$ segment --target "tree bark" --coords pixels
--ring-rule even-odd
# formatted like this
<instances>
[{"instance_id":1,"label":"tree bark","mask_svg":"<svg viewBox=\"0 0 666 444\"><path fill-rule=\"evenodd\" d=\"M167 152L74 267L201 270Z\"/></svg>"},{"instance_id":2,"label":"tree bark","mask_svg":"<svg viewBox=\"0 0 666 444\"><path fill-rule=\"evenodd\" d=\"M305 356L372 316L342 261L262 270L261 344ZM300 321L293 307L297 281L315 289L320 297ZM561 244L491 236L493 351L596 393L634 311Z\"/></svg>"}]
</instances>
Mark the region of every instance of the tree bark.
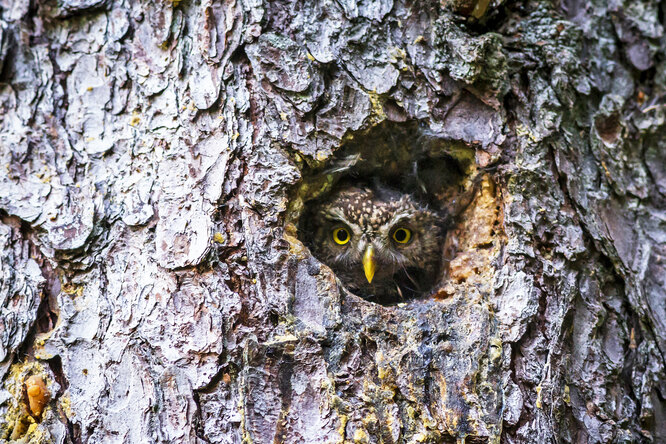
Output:
<instances>
[{"instance_id":1,"label":"tree bark","mask_svg":"<svg viewBox=\"0 0 666 444\"><path fill-rule=\"evenodd\" d=\"M550 1L257 0L0 0L0 441L75 443L666 443L666 5L656 0L603 2ZM308 208L344 175L408 177L413 166L428 173L412 181L450 211L441 279L430 295L385 306L348 293L327 266L314 259L304 241Z\"/></svg>"}]
</instances>

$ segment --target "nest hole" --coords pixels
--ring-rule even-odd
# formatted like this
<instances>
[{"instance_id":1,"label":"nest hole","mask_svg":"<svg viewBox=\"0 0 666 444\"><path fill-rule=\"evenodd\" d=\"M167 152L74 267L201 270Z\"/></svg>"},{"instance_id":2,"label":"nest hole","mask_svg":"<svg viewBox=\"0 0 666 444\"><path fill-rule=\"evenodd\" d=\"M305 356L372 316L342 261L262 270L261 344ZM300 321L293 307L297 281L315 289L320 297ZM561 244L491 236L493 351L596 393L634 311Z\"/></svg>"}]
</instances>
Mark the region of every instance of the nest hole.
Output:
<instances>
[{"instance_id":1,"label":"nest hole","mask_svg":"<svg viewBox=\"0 0 666 444\"><path fill-rule=\"evenodd\" d=\"M447 269L454 240L447 239L459 216L473 199L478 183L479 170L476 165L474 147L461 142L441 138L416 122L385 122L361 134L353 134L327 162L308 165L296 196L301 204L292 216L300 240L320 262L332 269L346 290L369 301L385 305L393 305L441 293L439 289L448 279ZM437 243L435 260L430 252ZM414 242L412 251L407 247ZM370 244L373 251L368 253Z\"/></svg>"}]
</instances>

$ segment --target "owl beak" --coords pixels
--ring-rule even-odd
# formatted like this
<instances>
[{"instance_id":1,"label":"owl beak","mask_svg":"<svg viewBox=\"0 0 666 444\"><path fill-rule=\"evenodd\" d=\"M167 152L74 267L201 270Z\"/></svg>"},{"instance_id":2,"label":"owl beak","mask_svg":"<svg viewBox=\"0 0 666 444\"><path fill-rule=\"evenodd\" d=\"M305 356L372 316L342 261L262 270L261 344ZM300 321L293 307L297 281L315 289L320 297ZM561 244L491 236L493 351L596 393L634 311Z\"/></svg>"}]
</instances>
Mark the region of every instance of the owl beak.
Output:
<instances>
[{"instance_id":1,"label":"owl beak","mask_svg":"<svg viewBox=\"0 0 666 444\"><path fill-rule=\"evenodd\" d=\"M371 283L375 273L376 263L374 259L374 247L370 244L366 249L363 256L362 262L364 270L365 276L369 283Z\"/></svg>"}]
</instances>

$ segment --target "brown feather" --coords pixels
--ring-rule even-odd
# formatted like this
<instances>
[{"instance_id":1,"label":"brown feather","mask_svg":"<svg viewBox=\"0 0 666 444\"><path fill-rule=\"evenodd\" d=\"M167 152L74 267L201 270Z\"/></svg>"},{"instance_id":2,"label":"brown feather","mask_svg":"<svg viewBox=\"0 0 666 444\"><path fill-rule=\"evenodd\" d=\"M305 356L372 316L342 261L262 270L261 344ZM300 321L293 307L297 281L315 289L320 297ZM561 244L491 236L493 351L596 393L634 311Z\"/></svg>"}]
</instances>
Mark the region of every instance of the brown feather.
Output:
<instances>
[{"instance_id":1,"label":"brown feather","mask_svg":"<svg viewBox=\"0 0 666 444\"><path fill-rule=\"evenodd\" d=\"M402 299L401 293L408 299L428 291L436 279L440 264L443 220L438 214L416 200L412 196L381 185L362 187L347 187L336 191L324 202L320 203L313 213L313 234L309 243L314 255L333 270L341 282L355 294L384 303L396 302ZM371 285L367 282L361 262L365 247L371 242L375 246L377 264L375 276ZM410 229L413 236L407 244L400 244L392 239L392 233L398 226ZM352 235L350 241L342 246L333 241L332 231L339 227L346 227Z\"/></svg>"}]
</instances>

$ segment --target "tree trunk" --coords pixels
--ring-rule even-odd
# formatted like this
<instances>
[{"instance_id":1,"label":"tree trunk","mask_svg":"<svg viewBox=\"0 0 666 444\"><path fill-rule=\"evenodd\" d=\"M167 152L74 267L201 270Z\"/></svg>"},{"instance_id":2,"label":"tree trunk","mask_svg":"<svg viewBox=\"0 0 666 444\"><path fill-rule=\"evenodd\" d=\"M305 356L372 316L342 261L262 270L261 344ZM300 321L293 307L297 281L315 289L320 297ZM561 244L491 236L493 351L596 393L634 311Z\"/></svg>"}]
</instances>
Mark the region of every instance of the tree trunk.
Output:
<instances>
[{"instance_id":1,"label":"tree trunk","mask_svg":"<svg viewBox=\"0 0 666 444\"><path fill-rule=\"evenodd\" d=\"M666 5L656 0L629 1L377 0L267 1L253 0L0 0L0 441L95 443L666 443ZM444 243L442 273L431 293L396 304L382 304L350 294L327 266L311 255L306 238L309 208L343 179L397 180L408 192L426 194L450 215Z\"/></svg>"}]
</instances>

